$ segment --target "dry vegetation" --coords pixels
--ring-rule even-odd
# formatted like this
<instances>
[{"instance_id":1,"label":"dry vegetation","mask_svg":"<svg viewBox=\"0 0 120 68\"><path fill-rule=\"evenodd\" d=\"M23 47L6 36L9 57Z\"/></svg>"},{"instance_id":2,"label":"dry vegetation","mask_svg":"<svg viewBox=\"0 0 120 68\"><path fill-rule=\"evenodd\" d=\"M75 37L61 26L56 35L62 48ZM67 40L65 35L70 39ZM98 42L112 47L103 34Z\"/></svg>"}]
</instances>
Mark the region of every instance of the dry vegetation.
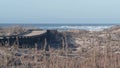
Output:
<instances>
[{"instance_id":1,"label":"dry vegetation","mask_svg":"<svg viewBox=\"0 0 120 68\"><path fill-rule=\"evenodd\" d=\"M7 27L3 28L5 27L0 28L0 36L6 36L19 34L24 32L28 30L22 27L24 26L18 25L15 26L9 27Z\"/></svg>"},{"instance_id":2,"label":"dry vegetation","mask_svg":"<svg viewBox=\"0 0 120 68\"><path fill-rule=\"evenodd\" d=\"M35 48L33 48L19 49L17 44L11 47L0 47L0 68L120 68L120 41L118 36L116 40L114 36L113 38L113 34L116 36L120 34L111 33L90 33L86 34L77 34L77 37L74 33L74 39L76 42L78 47L77 47L75 51L71 48L69 48L67 47L69 46L67 42L62 41L62 44L63 48L61 49L52 49L49 45L49 51L45 51L45 48L47 43L46 39L44 45L43 44L44 48L43 50L38 50L37 47L39 45L35 44ZM66 45L68 45L67 46L63 46Z\"/></svg>"}]
</instances>

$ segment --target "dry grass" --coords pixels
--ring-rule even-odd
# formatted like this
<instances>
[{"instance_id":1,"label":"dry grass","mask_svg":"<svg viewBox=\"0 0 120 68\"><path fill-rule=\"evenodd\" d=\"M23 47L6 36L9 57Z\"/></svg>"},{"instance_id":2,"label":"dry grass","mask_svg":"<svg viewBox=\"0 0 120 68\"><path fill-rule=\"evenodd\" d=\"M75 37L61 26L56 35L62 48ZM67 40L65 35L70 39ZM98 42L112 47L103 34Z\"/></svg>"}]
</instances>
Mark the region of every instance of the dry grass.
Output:
<instances>
[{"instance_id":1,"label":"dry grass","mask_svg":"<svg viewBox=\"0 0 120 68\"><path fill-rule=\"evenodd\" d=\"M2 36L14 35L22 33L26 31L25 27L24 29L23 26L19 25L14 26L10 27L0 28L0 36L1 36L4 35Z\"/></svg>"},{"instance_id":2,"label":"dry grass","mask_svg":"<svg viewBox=\"0 0 120 68\"><path fill-rule=\"evenodd\" d=\"M120 54L110 53L105 52L104 54L100 54L99 52L95 51L91 52L90 56L86 58L85 57L77 56L71 57L66 55L69 55L67 52L65 56L61 56L60 53L62 51L58 50L60 51L56 51L58 52L56 53L55 54L51 52L52 53L48 52L40 51L39 53L37 52L30 54L24 55L15 59L17 60L18 58L22 59L21 60L22 65L8 64L9 60L6 58L10 57L8 58L13 58L12 56L4 55L4 59L2 60L0 61L2 61L1 66L4 65L2 66L6 66L6 65L10 68L10 66L13 67L17 66L15 67L30 68L119 68L120 66L120 62L119 64L120 58ZM32 55L34 55L34 57L32 60ZM11 61L11 63L14 63L15 61Z\"/></svg>"},{"instance_id":3,"label":"dry grass","mask_svg":"<svg viewBox=\"0 0 120 68\"><path fill-rule=\"evenodd\" d=\"M109 36L107 42L103 45L100 44L102 43L98 43L97 46L94 41L91 41L90 45L93 46L90 50L87 51L81 50L78 52L70 51L73 49L69 49L67 44L66 42L62 41L62 44L63 48L61 49L55 50L49 47L49 51L45 51L47 43L46 39L45 41L44 48L43 50L37 50L37 44L35 44L35 48L33 49L25 49L29 52L28 53L24 53L24 49L21 49L17 48L14 46L10 48L5 47L1 47L0 52L5 51L2 53L0 53L0 58L3 56L2 59L0 59L0 68L31 68L120 68L120 53L119 51L115 51L114 53L112 46L113 48L113 45L110 37ZM15 56L15 53L19 51L23 53L23 54L20 56ZM119 46L119 41L114 41L114 46ZM21 64L17 64L18 61L17 61L19 58ZM96 36L94 35L95 37L92 38L92 40L95 40ZM83 39L84 43L85 45L85 42ZM66 44L67 46L65 46Z\"/></svg>"}]
</instances>

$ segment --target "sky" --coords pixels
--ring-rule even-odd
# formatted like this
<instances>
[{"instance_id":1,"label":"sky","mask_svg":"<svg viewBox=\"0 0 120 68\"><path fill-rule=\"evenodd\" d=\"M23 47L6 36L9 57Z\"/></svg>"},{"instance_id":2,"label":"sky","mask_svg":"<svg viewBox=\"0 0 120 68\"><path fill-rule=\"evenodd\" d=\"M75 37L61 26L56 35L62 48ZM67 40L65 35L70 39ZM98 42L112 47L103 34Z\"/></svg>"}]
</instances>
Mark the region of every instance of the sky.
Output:
<instances>
[{"instance_id":1,"label":"sky","mask_svg":"<svg viewBox=\"0 0 120 68\"><path fill-rule=\"evenodd\" d=\"M119 10L120 4L120 0L0 0L0 23L33 23L33 24L36 23L44 24L48 23L49 24L53 23L60 24L64 24L68 23L72 24L76 23L81 24L114 24L120 24L120 8Z\"/></svg>"}]
</instances>

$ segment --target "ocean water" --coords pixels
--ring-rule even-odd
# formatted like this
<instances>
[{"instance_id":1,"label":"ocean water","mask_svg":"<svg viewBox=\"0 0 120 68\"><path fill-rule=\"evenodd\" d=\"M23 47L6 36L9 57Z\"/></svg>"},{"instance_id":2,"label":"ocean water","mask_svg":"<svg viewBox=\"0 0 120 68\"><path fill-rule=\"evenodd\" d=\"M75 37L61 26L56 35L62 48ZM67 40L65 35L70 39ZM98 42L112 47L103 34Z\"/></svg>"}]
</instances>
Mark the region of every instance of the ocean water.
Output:
<instances>
[{"instance_id":1,"label":"ocean water","mask_svg":"<svg viewBox=\"0 0 120 68\"><path fill-rule=\"evenodd\" d=\"M109 28L115 25L109 24L0 24L0 27L8 27L18 25L20 25L24 27L31 27L43 29L52 29L50 30L56 29L63 30L76 29L80 29L92 31L99 31L104 29Z\"/></svg>"}]
</instances>

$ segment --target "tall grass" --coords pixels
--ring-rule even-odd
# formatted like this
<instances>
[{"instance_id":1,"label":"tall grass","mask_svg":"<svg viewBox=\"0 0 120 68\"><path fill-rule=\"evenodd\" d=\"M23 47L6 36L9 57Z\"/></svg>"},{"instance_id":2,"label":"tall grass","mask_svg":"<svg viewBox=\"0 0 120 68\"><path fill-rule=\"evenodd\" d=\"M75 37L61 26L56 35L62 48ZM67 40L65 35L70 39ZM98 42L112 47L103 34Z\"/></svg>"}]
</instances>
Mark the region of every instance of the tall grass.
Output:
<instances>
[{"instance_id":1,"label":"tall grass","mask_svg":"<svg viewBox=\"0 0 120 68\"><path fill-rule=\"evenodd\" d=\"M100 39L97 39L98 44L96 46L95 42L96 40L94 39L98 36L93 35L95 36L91 38L93 39L89 41L91 41L90 45L93 46L94 46L91 50L87 52L77 53L77 55L75 55L76 53L74 55L73 51L71 52L70 53L68 47L69 45L67 43L67 38L63 39L62 42L62 47L64 48L56 50L55 48L55 50L50 47L50 45L47 47L49 47L49 51L46 51L47 42L46 38L45 41L44 45L43 50L38 50L37 47L38 46L36 42L35 47L34 49L27 50L31 53L24 54L21 56L15 56L15 52L18 50L23 50L15 47L19 45L20 44L15 44L12 48L16 50L9 50L9 48L7 47L5 48L5 47L1 47L0 46L1 50L5 50L4 51L5 54L3 54L4 58L3 56L4 59L0 59L0 68L13 68L11 67L16 68L120 68L120 56L119 52L113 52L112 47L112 45L115 45L110 42L112 42L110 37L107 38L110 40L106 40L106 42L103 47L103 49L101 48L101 44L98 40ZM18 64L16 65L13 63L17 61L17 59L20 59L21 63L20 65ZM118 42L118 46L119 46L119 42L118 41L113 41L116 43L117 46L117 42ZM83 40L84 42L85 45L85 40ZM13 61L11 60L14 59ZM108 36L107 34L106 36ZM3 49L1 48L3 48L5 49Z\"/></svg>"}]
</instances>

